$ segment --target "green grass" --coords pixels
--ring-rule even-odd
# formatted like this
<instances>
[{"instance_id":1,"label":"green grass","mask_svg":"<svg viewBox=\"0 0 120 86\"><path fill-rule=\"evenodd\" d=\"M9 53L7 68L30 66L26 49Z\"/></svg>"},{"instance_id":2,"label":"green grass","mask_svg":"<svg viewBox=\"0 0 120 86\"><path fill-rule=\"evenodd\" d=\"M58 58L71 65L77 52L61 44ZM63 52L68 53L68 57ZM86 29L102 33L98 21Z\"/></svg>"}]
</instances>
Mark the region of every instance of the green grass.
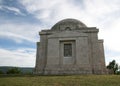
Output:
<instances>
[{"instance_id":1,"label":"green grass","mask_svg":"<svg viewBox=\"0 0 120 86\"><path fill-rule=\"evenodd\" d=\"M74 75L70 76L0 76L0 86L120 86L120 76L118 75Z\"/></svg>"}]
</instances>

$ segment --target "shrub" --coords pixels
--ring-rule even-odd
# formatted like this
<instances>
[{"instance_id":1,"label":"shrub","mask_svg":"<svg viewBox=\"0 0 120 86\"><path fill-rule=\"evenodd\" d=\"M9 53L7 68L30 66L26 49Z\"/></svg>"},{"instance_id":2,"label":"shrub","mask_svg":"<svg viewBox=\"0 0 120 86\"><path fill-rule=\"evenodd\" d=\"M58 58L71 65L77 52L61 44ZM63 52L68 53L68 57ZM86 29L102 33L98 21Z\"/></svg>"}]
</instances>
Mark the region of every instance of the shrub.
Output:
<instances>
[{"instance_id":1,"label":"shrub","mask_svg":"<svg viewBox=\"0 0 120 86\"><path fill-rule=\"evenodd\" d=\"M115 74L120 75L120 71L116 71L118 72Z\"/></svg>"},{"instance_id":2,"label":"shrub","mask_svg":"<svg viewBox=\"0 0 120 86\"><path fill-rule=\"evenodd\" d=\"M22 72L18 69L20 68L14 67L16 68L12 68L7 71L7 74L20 74Z\"/></svg>"},{"instance_id":3,"label":"shrub","mask_svg":"<svg viewBox=\"0 0 120 86\"><path fill-rule=\"evenodd\" d=\"M5 73L1 70L0 69L0 74L4 74Z\"/></svg>"}]
</instances>

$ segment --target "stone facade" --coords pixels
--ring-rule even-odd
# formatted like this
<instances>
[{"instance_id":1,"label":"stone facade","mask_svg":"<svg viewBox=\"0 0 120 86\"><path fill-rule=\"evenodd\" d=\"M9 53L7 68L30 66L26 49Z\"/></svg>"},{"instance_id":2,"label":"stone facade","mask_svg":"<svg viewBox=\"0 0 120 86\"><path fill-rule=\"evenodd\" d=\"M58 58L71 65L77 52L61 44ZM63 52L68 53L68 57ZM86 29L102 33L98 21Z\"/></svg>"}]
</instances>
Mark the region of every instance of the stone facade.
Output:
<instances>
[{"instance_id":1,"label":"stone facade","mask_svg":"<svg viewBox=\"0 0 120 86\"><path fill-rule=\"evenodd\" d=\"M40 42L37 42L37 48L36 61L35 72L36 74L51 75L74 74L104 74L106 73L105 62L104 53L103 40L99 40L98 38L98 34L99 30L95 27L87 27L86 25L79 21L75 19L65 19L57 23L49 30L43 30L39 33L40 35Z\"/></svg>"}]
</instances>

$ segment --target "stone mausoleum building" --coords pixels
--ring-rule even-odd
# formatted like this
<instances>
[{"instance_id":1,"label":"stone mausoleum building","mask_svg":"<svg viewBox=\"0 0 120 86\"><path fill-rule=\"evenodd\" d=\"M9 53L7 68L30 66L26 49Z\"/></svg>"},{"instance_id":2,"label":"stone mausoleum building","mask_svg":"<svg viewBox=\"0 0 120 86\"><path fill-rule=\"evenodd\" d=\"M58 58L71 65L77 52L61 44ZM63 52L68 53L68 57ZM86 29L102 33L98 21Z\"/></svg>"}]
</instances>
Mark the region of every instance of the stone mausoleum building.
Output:
<instances>
[{"instance_id":1,"label":"stone mausoleum building","mask_svg":"<svg viewBox=\"0 0 120 86\"><path fill-rule=\"evenodd\" d=\"M39 33L40 37L40 42L37 42L37 52L36 61L35 72L36 74L51 75L74 74L104 74L106 73L105 62L104 52L103 41L98 39L98 34L99 30L95 27L87 27L85 24L78 20L74 19L64 19L55 24L51 29L47 30L43 30Z\"/></svg>"}]
</instances>

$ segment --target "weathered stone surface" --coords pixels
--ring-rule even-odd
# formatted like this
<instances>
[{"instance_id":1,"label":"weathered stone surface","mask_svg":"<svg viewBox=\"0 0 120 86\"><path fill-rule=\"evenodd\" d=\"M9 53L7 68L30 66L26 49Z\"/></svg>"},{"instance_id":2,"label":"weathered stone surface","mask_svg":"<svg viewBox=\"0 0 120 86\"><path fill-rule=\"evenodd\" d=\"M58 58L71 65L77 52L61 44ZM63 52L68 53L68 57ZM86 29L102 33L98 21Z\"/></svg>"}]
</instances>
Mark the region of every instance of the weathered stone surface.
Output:
<instances>
[{"instance_id":1,"label":"weathered stone surface","mask_svg":"<svg viewBox=\"0 0 120 86\"><path fill-rule=\"evenodd\" d=\"M42 30L40 33L40 42L37 43L36 65L35 69L35 73L38 74L42 74L46 75L53 74L57 75L68 74L105 74L106 72L105 64L104 51L103 42L102 40L98 40L98 29L97 29L94 27L88 27L83 23L77 20L73 19L66 19L57 23L49 30ZM64 49L66 44L70 45L72 49L69 52L69 49ZM69 46L67 47L69 48ZM65 54L66 53L68 54Z\"/></svg>"}]
</instances>

